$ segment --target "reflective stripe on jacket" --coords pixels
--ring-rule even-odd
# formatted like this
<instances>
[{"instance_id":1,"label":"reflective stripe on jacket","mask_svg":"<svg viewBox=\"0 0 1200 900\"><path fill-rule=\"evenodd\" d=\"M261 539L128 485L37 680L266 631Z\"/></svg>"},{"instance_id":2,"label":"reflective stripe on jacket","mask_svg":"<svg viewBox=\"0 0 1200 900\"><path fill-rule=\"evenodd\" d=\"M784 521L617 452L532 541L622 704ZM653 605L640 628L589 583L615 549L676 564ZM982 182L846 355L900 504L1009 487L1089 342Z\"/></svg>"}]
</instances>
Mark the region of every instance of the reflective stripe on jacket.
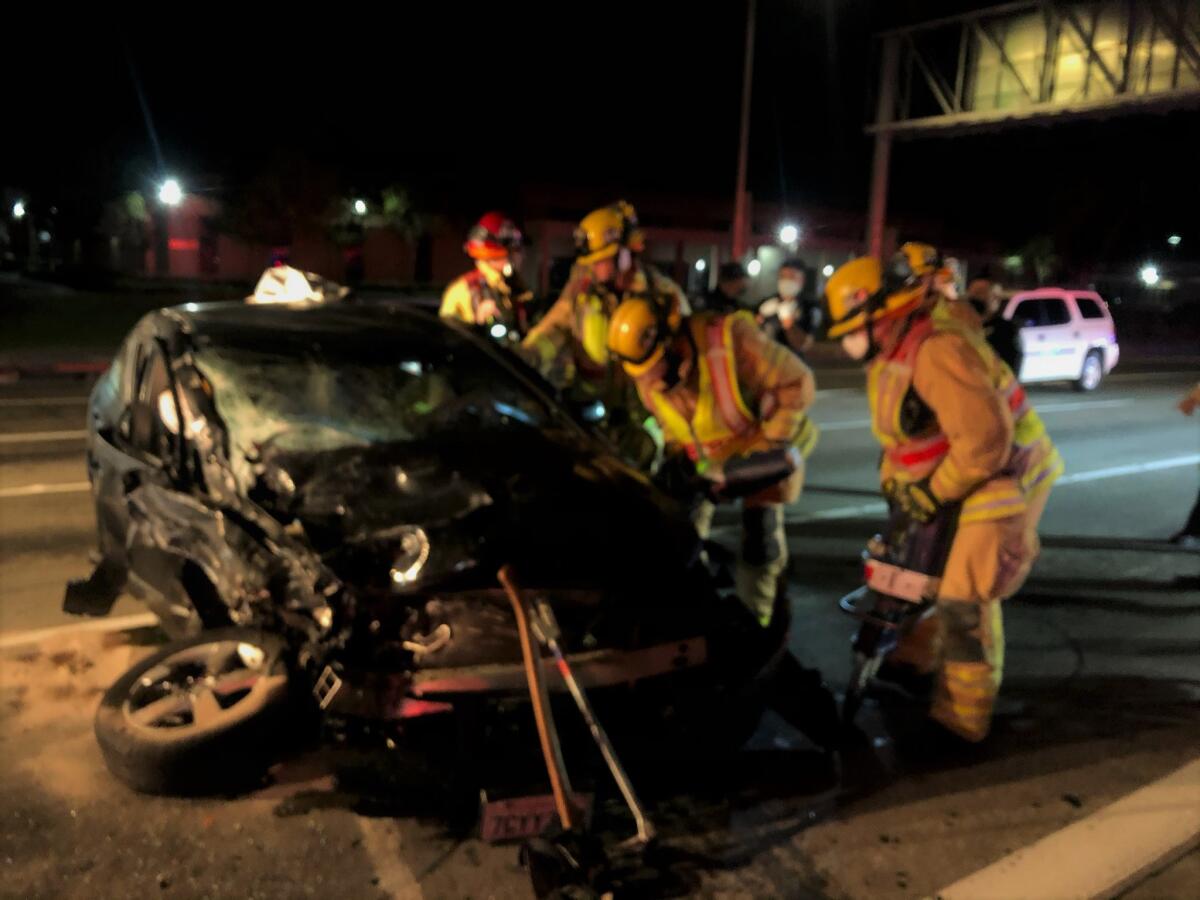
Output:
<instances>
[{"instance_id":1,"label":"reflective stripe on jacket","mask_svg":"<svg viewBox=\"0 0 1200 900\"><path fill-rule=\"evenodd\" d=\"M915 481L928 478L931 490L940 501L963 501L961 522L995 519L1024 513L1026 496L1048 488L1063 472L1063 461L1010 369L994 354L982 333L953 314L942 301L927 312L917 316L895 348L873 361L868 370L868 397L872 412L872 429L885 450L881 466L881 480Z\"/></svg>"},{"instance_id":2,"label":"reflective stripe on jacket","mask_svg":"<svg viewBox=\"0 0 1200 900\"><path fill-rule=\"evenodd\" d=\"M780 444L793 444L807 457L815 446L819 432L806 414L814 393L811 371L795 355L763 334L747 311L727 315L701 314L691 317L688 324L697 352L697 386L684 398L675 392L688 390L686 386L677 387L670 400L660 392L639 388L648 407L661 424L668 441L684 447L693 458L722 462L739 455ZM747 384L739 375L739 366L752 376L755 384Z\"/></svg>"}]
</instances>

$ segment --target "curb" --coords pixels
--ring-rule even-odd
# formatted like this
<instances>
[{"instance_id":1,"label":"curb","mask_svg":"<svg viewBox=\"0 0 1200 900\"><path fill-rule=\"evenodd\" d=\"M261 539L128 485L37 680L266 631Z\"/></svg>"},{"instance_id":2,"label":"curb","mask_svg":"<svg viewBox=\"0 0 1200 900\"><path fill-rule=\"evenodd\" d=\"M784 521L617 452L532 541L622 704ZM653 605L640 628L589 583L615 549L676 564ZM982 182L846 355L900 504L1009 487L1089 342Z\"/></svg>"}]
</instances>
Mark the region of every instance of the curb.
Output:
<instances>
[{"instance_id":1,"label":"curb","mask_svg":"<svg viewBox=\"0 0 1200 900\"><path fill-rule=\"evenodd\" d=\"M111 364L106 360L82 360L43 364L0 366L0 384L10 384L18 382L23 378L67 377L76 377L103 374Z\"/></svg>"}]
</instances>

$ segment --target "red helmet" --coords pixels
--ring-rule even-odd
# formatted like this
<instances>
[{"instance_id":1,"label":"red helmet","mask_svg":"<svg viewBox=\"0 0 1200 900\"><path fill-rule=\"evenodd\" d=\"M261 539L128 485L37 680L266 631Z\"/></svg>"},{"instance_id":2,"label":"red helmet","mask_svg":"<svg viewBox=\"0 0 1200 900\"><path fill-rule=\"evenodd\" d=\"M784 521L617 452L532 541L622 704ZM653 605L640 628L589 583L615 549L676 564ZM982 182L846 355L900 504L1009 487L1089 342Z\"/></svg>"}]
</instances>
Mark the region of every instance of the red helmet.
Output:
<instances>
[{"instance_id":1,"label":"red helmet","mask_svg":"<svg viewBox=\"0 0 1200 900\"><path fill-rule=\"evenodd\" d=\"M468 233L464 249L469 256L478 260L501 259L522 244L522 234L513 221L501 212L492 211L484 214Z\"/></svg>"}]
</instances>

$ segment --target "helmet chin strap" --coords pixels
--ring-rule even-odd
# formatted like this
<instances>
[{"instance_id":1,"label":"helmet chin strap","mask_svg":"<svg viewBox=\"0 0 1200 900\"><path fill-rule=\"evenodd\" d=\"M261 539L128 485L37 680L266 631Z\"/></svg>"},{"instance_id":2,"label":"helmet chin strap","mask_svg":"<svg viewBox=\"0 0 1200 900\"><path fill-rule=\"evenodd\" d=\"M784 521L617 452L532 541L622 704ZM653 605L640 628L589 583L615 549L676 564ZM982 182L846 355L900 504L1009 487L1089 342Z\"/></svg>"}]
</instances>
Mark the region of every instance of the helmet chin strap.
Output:
<instances>
[{"instance_id":1,"label":"helmet chin strap","mask_svg":"<svg viewBox=\"0 0 1200 900\"><path fill-rule=\"evenodd\" d=\"M664 392L669 391L676 387L682 380L682 368L685 357L678 347L678 342L675 335L670 335L669 342L664 352L664 360L666 364L663 388ZM686 340L694 356L696 352L694 341L690 331L685 331Z\"/></svg>"}]
</instances>

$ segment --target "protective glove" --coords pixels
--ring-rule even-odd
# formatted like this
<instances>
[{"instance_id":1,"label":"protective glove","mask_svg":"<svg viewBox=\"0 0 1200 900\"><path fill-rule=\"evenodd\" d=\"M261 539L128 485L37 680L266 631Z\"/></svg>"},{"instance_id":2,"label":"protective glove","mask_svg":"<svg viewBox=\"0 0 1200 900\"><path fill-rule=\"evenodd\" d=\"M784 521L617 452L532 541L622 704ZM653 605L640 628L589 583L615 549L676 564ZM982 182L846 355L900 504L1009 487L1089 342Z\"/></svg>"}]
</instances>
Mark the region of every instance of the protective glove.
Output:
<instances>
[{"instance_id":1,"label":"protective glove","mask_svg":"<svg viewBox=\"0 0 1200 900\"><path fill-rule=\"evenodd\" d=\"M657 487L669 495L679 500L691 501L697 493L707 493L703 480L697 472L695 464L685 453L668 450L653 478Z\"/></svg>"},{"instance_id":2,"label":"protective glove","mask_svg":"<svg viewBox=\"0 0 1200 900\"><path fill-rule=\"evenodd\" d=\"M911 520L924 524L932 521L939 511L941 504L929 487L928 480L913 482L898 482L893 479L884 484L884 494Z\"/></svg>"}]
</instances>

